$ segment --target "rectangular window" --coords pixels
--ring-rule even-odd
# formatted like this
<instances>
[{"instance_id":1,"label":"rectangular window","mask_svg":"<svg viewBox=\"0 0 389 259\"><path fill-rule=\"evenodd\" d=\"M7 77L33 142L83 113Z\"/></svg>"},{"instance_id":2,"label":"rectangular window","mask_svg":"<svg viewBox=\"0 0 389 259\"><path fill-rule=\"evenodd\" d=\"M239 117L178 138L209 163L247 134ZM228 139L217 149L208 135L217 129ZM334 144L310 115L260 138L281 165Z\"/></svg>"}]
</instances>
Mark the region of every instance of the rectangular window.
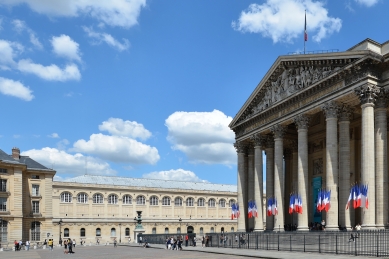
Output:
<instances>
[{"instance_id":1,"label":"rectangular window","mask_svg":"<svg viewBox=\"0 0 389 259\"><path fill-rule=\"evenodd\" d=\"M39 175L33 175L32 174L31 179L40 179Z\"/></svg>"},{"instance_id":2,"label":"rectangular window","mask_svg":"<svg viewBox=\"0 0 389 259\"><path fill-rule=\"evenodd\" d=\"M32 212L35 214L39 213L39 201L32 201Z\"/></svg>"},{"instance_id":3,"label":"rectangular window","mask_svg":"<svg viewBox=\"0 0 389 259\"><path fill-rule=\"evenodd\" d=\"M0 211L4 211L3 212L7 211L7 198L0 198Z\"/></svg>"},{"instance_id":4,"label":"rectangular window","mask_svg":"<svg viewBox=\"0 0 389 259\"><path fill-rule=\"evenodd\" d=\"M7 173L7 169L1 168L0 169L0 173L2 173L6 174Z\"/></svg>"},{"instance_id":5,"label":"rectangular window","mask_svg":"<svg viewBox=\"0 0 389 259\"><path fill-rule=\"evenodd\" d=\"M0 191L2 192L6 192L7 190L7 180L3 179L0 179Z\"/></svg>"},{"instance_id":6,"label":"rectangular window","mask_svg":"<svg viewBox=\"0 0 389 259\"><path fill-rule=\"evenodd\" d=\"M32 188L32 196L39 196L39 185L34 185L33 183Z\"/></svg>"}]
</instances>

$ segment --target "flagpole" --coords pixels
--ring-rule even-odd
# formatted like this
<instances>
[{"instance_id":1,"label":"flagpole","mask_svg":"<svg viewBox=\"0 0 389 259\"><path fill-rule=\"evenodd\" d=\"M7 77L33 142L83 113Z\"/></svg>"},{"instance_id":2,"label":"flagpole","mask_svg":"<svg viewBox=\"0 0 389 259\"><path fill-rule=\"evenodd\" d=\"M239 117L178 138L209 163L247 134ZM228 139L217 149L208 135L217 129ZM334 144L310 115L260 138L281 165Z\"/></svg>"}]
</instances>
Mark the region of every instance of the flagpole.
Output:
<instances>
[{"instance_id":1,"label":"flagpole","mask_svg":"<svg viewBox=\"0 0 389 259\"><path fill-rule=\"evenodd\" d=\"M306 53L305 49L306 51L306 9L305 11L305 21L304 36L304 55Z\"/></svg>"}]
</instances>

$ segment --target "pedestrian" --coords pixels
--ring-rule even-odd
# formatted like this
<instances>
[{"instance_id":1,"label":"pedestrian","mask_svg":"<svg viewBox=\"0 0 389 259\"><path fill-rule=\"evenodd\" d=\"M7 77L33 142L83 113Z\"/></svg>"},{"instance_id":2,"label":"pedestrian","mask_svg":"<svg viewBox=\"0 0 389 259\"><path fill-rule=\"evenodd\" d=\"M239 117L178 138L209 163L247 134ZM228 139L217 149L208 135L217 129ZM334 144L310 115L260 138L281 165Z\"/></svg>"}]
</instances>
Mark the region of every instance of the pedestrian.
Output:
<instances>
[{"instance_id":1,"label":"pedestrian","mask_svg":"<svg viewBox=\"0 0 389 259\"><path fill-rule=\"evenodd\" d=\"M18 251L19 245L19 243L16 239L14 242L15 252Z\"/></svg>"},{"instance_id":2,"label":"pedestrian","mask_svg":"<svg viewBox=\"0 0 389 259\"><path fill-rule=\"evenodd\" d=\"M99 239L97 239L96 243L98 246L100 242Z\"/></svg>"},{"instance_id":3,"label":"pedestrian","mask_svg":"<svg viewBox=\"0 0 389 259\"><path fill-rule=\"evenodd\" d=\"M114 242L114 248L118 247L117 246L117 241L115 237L113 244Z\"/></svg>"},{"instance_id":4,"label":"pedestrian","mask_svg":"<svg viewBox=\"0 0 389 259\"><path fill-rule=\"evenodd\" d=\"M23 243L22 240L19 240L19 252L22 248Z\"/></svg>"},{"instance_id":5,"label":"pedestrian","mask_svg":"<svg viewBox=\"0 0 389 259\"><path fill-rule=\"evenodd\" d=\"M64 254L68 254L68 247L67 249L68 245L68 243L65 239L63 243L64 247Z\"/></svg>"},{"instance_id":6,"label":"pedestrian","mask_svg":"<svg viewBox=\"0 0 389 259\"><path fill-rule=\"evenodd\" d=\"M50 248L50 251L53 251L53 239L49 239L48 244Z\"/></svg>"},{"instance_id":7,"label":"pedestrian","mask_svg":"<svg viewBox=\"0 0 389 259\"><path fill-rule=\"evenodd\" d=\"M187 248L188 245L189 237L187 234L185 237L185 245Z\"/></svg>"},{"instance_id":8,"label":"pedestrian","mask_svg":"<svg viewBox=\"0 0 389 259\"><path fill-rule=\"evenodd\" d=\"M143 243L142 236L139 236L139 245L143 245L141 244Z\"/></svg>"},{"instance_id":9,"label":"pedestrian","mask_svg":"<svg viewBox=\"0 0 389 259\"><path fill-rule=\"evenodd\" d=\"M74 238L72 244L73 242L73 248L75 248L76 244L76 242Z\"/></svg>"},{"instance_id":10,"label":"pedestrian","mask_svg":"<svg viewBox=\"0 0 389 259\"><path fill-rule=\"evenodd\" d=\"M74 253L73 250L72 240L70 239L68 239L68 249L70 254Z\"/></svg>"},{"instance_id":11,"label":"pedestrian","mask_svg":"<svg viewBox=\"0 0 389 259\"><path fill-rule=\"evenodd\" d=\"M238 235L235 235L235 241L237 244L238 240Z\"/></svg>"},{"instance_id":12,"label":"pedestrian","mask_svg":"<svg viewBox=\"0 0 389 259\"><path fill-rule=\"evenodd\" d=\"M205 236L203 235L201 240L202 242L202 248L204 248L205 242Z\"/></svg>"},{"instance_id":13,"label":"pedestrian","mask_svg":"<svg viewBox=\"0 0 389 259\"><path fill-rule=\"evenodd\" d=\"M131 243L131 237L128 238L128 243Z\"/></svg>"},{"instance_id":14,"label":"pedestrian","mask_svg":"<svg viewBox=\"0 0 389 259\"><path fill-rule=\"evenodd\" d=\"M196 237L194 235L193 240L193 246L196 247Z\"/></svg>"},{"instance_id":15,"label":"pedestrian","mask_svg":"<svg viewBox=\"0 0 389 259\"><path fill-rule=\"evenodd\" d=\"M30 245L30 241L28 240L26 240L25 245L27 251L29 251Z\"/></svg>"},{"instance_id":16,"label":"pedestrian","mask_svg":"<svg viewBox=\"0 0 389 259\"><path fill-rule=\"evenodd\" d=\"M207 234L206 239L205 243L206 241L205 246L205 247L209 247L209 237Z\"/></svg>"}]
</instances>

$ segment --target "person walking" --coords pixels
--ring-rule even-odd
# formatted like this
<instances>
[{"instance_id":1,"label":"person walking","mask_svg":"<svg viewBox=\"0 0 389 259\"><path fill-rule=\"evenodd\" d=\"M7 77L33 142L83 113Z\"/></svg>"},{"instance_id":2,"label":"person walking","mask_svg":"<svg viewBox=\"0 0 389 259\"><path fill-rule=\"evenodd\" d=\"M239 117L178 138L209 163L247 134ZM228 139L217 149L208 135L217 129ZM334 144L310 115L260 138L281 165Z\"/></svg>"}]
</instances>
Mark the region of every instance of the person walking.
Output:
<instances>
[{"instance_id":1,"label":"person walking","mask_svg":"<svg viewBox=\"0 0 389 259\"><path fill-rule=\"evenodd\" d=\"M185 237L185 246L188 247L189 236L187 234Z\"/></svg>"},{"instance_id":2,"label":"person walking","mask_svg":"<svg viewBox=\"0 0 389 259\"><path fill-rule=\"evenodd\" d=\"M29 251L30 245L30 241L28 240L26 240L25 245L27 251Z\"/></svg>"},{"instance_id":3,"label":"person walking","mask_svg":"<svg viewBox=\"0 0 389 259\"><path fill-rule=\"evenodd\" d=\"M114 242L114 248L118 247L117 246L117 241L115 237L113 244Z\"/></svg>"},{"instance_id":4,"label":"person walking","mask_svg":"<svg viewBox=\"0 0 389 259\"><path fill-rule=\"evenodd\" d=\"M50 251L53 251L53 239L49 239L48 244L50 248Z\"/></svg>"},{"instance_id":5,"label":"person walking","mask_svg":"<svg viewBox=\"0 0 389 259\"><path fill-rule=\"evenodd\" d=\"M67 240L64 240L63 244L64 246L64 254L68 254L68 249L67 246L68 248L68 244Z\"/></svg>"},{"instance_id":6,"label":"person walking","mask_svg":"<svg viewBox=\"0 0 389 259\"><path fill-rule=\"evenodd\" d=\"M68 249L70 254L74 253L73 250L72 240L70 239L68 239Z\"/></svg>"}]
</instances>

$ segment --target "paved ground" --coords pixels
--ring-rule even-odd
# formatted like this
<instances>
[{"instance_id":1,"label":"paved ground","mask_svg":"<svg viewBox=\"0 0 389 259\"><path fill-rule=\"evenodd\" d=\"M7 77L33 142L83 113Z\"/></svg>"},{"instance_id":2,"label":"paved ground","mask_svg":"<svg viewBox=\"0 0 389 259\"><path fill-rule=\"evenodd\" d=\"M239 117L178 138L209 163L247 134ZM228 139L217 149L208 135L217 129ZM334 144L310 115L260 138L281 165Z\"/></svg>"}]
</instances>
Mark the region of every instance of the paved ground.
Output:
<instances>
[{"instance_id":1,"label":"paved ground","mask_svg":"<svg viewBox=\"0 0 389 259\"><path fill-rule=\"evenodd\" d=\"M96 246L76 247L74 254L63 254L63 249L58 247L51 251L47 249L41 249L26 251L25 250L16 252L12 251L8 251L0 252L0 258L13 259L51 259L66 258L89 259L126 259L130 258L155 259L180 259L184 258L191 259L221 259L244 258L291 258L295 259L302 258L309 258L316 259L323 258L330 259L334 258L339 259L348 259L353 258L358 259L367 257L361 257L338 255L308 253L286 252L256 250L219 248L184 247L184 251L173 251L164 249L164 245L152 245L152 248L146 249L136 245L123 245L116 248L112 246L104 246Z\"/></svg>"}]
</instances>

